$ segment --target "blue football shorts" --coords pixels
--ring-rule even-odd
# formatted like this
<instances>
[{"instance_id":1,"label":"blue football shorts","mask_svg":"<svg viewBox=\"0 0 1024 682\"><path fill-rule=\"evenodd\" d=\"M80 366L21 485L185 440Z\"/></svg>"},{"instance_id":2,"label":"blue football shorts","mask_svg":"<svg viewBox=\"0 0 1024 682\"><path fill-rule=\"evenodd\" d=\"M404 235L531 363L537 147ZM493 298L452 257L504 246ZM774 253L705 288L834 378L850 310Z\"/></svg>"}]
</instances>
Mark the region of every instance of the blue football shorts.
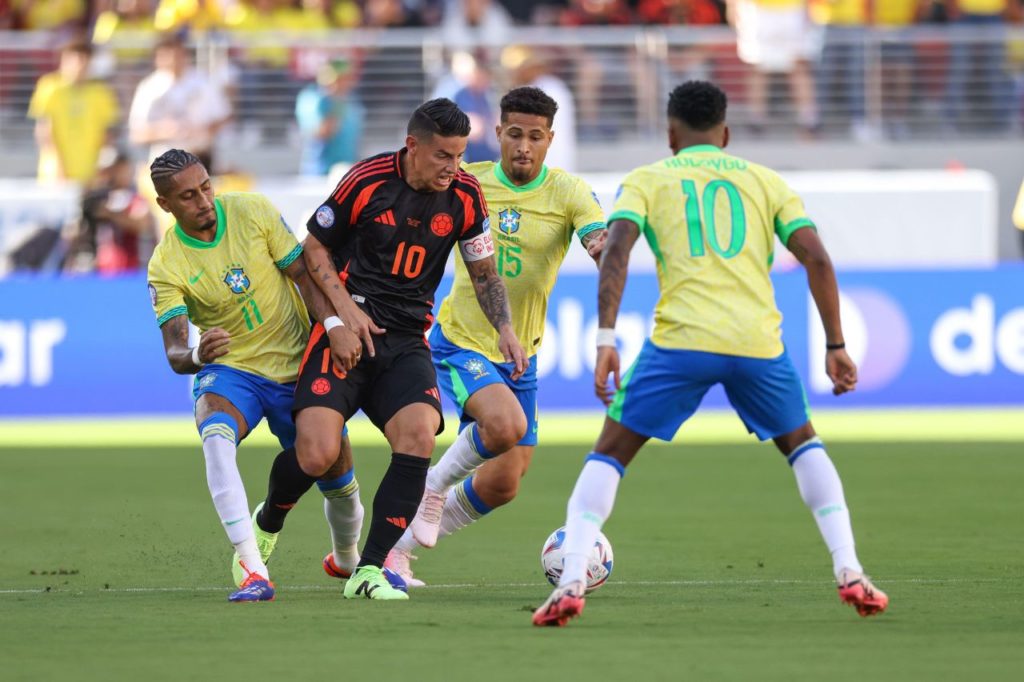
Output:
<instances>
[{"instance_id":1,"label":"blue football shorts","mask_svg":"<svg viewBox=\"0 0 1024 682\"><path fill-rule=\"evenodd\" d=\"M293 447L296 439L296 429L292 415L295 383L281 384L257 375L214 363L205 366L196 374L193 387L193 396L196 401L204 394L211 393L227 399L243 416L251 434L262 418L266 417L271 432L277 437L283 449Z\"/></svg>"},{"instance_id":2,"label":"blue football shorts","mask_svg":"<svg viewBox=\"0 0 1024 682\"><path fill-rule=\"evenodd\" d=\"M433 361L437 372L438 384L448 397L456 404L460 419L460 431L475 420L464 411L465 403L473 393L489 385L502 383L510 388L521 406L527 419L527 431L517 445L535 446L538 441L537 368L536 354L530 358L527 370L516 382L511 379L514 368L514 363L495 363L476 351L468 350L454 344L444 336L441 326L437 323L430 333L429 340Z\"/></svg>"},{"instance_id":3,"label":"blue football shorts","mask_svg":"<svg viewBox=\"0 0 1024 682\"><path fill-rule=\"evenodd\" d=\"M608 416L636 433L668 441L672 439L679 428L697 409L705 393L716 384L721 383L731 404L749 431L763 441L790 433L810 420L810 411L801 380L786 352L772 359L753 358L690 350L665 349L657 346L647 339L633 364L627 371L608 411Z\"/></svg>"}]
</instances>

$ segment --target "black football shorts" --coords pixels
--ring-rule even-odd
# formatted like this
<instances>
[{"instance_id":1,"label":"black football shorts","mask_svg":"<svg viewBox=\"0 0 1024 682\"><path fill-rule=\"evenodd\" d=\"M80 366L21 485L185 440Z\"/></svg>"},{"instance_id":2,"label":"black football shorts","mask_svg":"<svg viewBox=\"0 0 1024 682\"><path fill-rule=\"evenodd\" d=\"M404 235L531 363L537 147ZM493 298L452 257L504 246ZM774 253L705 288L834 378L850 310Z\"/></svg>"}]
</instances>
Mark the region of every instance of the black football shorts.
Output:
<instances>
[{"instance_id":1,"label":"black football shorts","mask_svg":"<svg viewBox=\"0 0 1024 682\"><path fill-rule=\"evenodd\" d=\"M347 422L360 408L382 433L385 425L401 409L414 403L428 403L442 414L436 375L429 348L422 333L392 332L374 336L376 356L371 358L365 351L357 365L346 373L335 367L330 351L329 337L319 323L313 327L296 384L293 414L305 408L318 406L331 408L342 414ZM437 433L443 432L444 422L442 415Z\"/></svg>"}]
</instances>

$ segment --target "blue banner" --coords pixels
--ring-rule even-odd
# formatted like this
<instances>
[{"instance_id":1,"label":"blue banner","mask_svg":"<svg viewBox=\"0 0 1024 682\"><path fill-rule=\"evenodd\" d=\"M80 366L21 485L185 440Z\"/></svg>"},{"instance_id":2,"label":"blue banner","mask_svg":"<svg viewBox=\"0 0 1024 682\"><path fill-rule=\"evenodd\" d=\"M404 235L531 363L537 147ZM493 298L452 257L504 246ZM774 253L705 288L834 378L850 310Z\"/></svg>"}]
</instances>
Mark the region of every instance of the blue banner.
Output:
<instances>
[{"instance_id":1,"label":"blue banner","mask_svg":"<svg viewBox=\"0 0 1024 682\"><path fill-rule=\"evenodd\" d=\"M848 349L860 368L860 383L856 393L834 399L824 372L824 339L802 271L773 276L787 348L805 381L812 408L952 405L1024 405L1024 266L1008 265L993 270L847 273L841 275L844 327ZM145 278L141 276L120 278L12 278L0 281L0 416L190 414L189 380L170 371L148 299ZM596 274L562 274L549 304L547 332L538 360L541 407L545 410L598 410L592 387L596 309ZM619 317L618 329L624 364L632 360L651 327L657 286L655 274L631 274ZM708 407L728 406L720 391L711 391L703 403Z\"/></svg>"}]
</instances>

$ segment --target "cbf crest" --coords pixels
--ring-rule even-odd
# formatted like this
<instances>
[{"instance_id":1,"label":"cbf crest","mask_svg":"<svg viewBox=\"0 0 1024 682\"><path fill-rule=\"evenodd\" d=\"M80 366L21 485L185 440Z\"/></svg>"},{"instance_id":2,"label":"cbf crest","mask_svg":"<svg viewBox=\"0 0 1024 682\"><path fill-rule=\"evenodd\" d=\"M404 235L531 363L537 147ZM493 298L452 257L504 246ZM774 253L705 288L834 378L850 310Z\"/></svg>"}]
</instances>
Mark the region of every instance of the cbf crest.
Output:
<instances>
[{"instance_id":1,"label":"cbf crest","mask_svg":"<svg viewBox=\"0 0 1024 682\"><path fill-rule=\"evenodd\" d=\"M233 267L228 270L223 281L230 289L235 294L243 294L250 288L250 281L248 277L245 273L243 267Z\"/></svg>"},{"instance_id":2,"label":"cbf crest","mask_svg":"<svg viewBox=\"0 0 1024 682\"><path fill-rule=\"evenodd\" d=\"M467 372L471 374L474 380L479 379L489 374L486 365L481 360L474 358L465 362L464 366Z\"/></svg>"},{"instance_id":3,"label":"cbf crest","mask_svg":"<svg viewBox=\"0 0 1024 682\"><path fill-rule=\"evenodd\" d=\"M521 213L513 208L508 208L499 212L499 228L502 233L509 235L519 232Z\"/></svg>"}]
</instances>

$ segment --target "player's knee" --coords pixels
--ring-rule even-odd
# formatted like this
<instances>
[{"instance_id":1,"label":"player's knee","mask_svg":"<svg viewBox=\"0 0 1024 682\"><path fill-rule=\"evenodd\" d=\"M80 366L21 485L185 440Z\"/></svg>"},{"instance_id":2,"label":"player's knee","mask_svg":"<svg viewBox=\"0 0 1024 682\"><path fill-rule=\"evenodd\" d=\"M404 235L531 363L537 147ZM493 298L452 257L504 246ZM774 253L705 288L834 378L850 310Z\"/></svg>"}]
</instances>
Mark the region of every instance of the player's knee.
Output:
<instances>
[{"instance_id":1,"label":"player's knee","mask_svg":"<svg viewBox=\"0 0 1024 682\"><path fill-rule=\"evenodd\" d=\"M425 425L420 425L413 428L408 429L392 442L392 446L395 452L417 456L429 457L433 451L435 444L434 430Z\"/></svg>"},{"instance_id":2,"label":"player's knee","mask_svg":"<svg viewBox=\"0 0 1024 682\"><path fill-rule=\"evenodd\" d=\"M301 434L296 443L296 452L298 461L301 468L306 475L319 477L324 475L337 461L340 444L335 440L319 438L304 438Z\"/></svg>"},{"instance_id":3,"label":"player's knee","mask_svg":"<svg viewBox=\"0 0 1024 682\"><path fill-rule=\"evenodd\" d=\"M481 438L486 448L496 454L504 453L516 445L525 435L527 428L527 421L522 411L510 413L501 413L493 415L478 426Z\"/></svg>"}]
</instances>

